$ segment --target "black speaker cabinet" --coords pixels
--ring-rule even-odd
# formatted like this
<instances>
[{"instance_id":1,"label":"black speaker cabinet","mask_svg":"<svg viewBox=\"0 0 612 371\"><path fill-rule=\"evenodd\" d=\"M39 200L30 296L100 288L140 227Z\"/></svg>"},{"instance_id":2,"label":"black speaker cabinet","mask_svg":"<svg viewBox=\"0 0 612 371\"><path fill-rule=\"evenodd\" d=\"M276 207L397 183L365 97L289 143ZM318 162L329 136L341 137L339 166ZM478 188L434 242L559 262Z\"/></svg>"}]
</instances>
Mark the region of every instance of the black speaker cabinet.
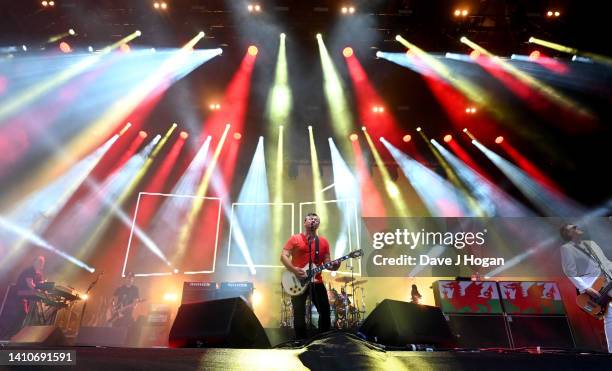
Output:
<instances>
[{"instance_id":1,"label":"black speaker cabinet","mask_svg":"<svg viewBox=\"0 0 612 371\"><path fill-rule=\"evenodd\" d=\"M175 320L170 331L169 340L169 347L215 347L238 348L269 348L270 344L262 326L253 312L242 298L231 298L198 303L182 304L179 309Z\"/></svg>"},{"instance_id":2,"label":"black speaker cabinet","mask_svg":"<svg viewBox=\"0 0 612 371\"><path fill-rule=\"evenodd\" d=\"M27 326L22 329L10 339L11 345L25 345L48 346L54 347L67 345L65 337L61 329L54 326Z\"/></svg>"},{"instance_id":3,"label":"black speaker cabinet","mask_svg":"<svg viewBox=\"0 0 612 371\"><path fill-rule=\"evenodd\" d=\"M127 345L128 327L81 327L79 330L76 341L76 346L98 346L121 347Z\"/></svg>"},{"instance_id":4,"label":"black speaker cabinet","mask_svg":"<svg viewBox=\"0 0 612 371\"><path fill-rule=\"evenodd\" d=\"M366 319L359 330L367 339L384 345L403 346L410 344L424 344L442 347L454 347L456 342L442 313L439 308L423 305L386 299L378 305Z\"/></svg>"},{"instance_id":5,"label":"black speaker cabinet","mask_svg":"<svg viewBox=\"0 0 612 371\"><path fill-rule=\"evenodd\" d=\"M508 316L508 321L511 334L515 348L530 347L535 347L571 349L575 348L575 344L569 323L566 316L541 316L515 315L513 316Z\"/></svg>"},{"instance_id":6,"label":"black speaker cabinet","mask_svg":"<svg viewBox=\"0 0 612 371\"><path fill-rule=\"evenodd\" d=\"M448 323L451 331L457 341L457 345L462 348L511 348L510 336L506 324L504 317L501 315L470 315L454 314L452 315L447 315Z\"/></svg>"}]
</instances>

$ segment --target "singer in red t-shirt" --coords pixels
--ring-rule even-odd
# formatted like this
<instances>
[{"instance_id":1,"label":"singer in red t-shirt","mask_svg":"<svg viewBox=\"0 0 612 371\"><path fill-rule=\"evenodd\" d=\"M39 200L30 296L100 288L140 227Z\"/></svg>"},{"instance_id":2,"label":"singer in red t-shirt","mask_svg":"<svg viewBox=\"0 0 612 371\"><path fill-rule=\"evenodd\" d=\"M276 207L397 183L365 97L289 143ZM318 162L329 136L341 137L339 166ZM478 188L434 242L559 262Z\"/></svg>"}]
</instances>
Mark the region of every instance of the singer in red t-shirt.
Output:
<instances>
[{"instance_id":1,"label":"singer in red t-shirt","mask_svg":"<svg viewBox=\"0 0 612 371\"><path fill-rule=\"evenodd\" d=\"M285 267L296 275L303 278L307 276L303 268L309 263L309 258L308 254L309 250L308 241L310 241L310 250L313 264L317 266L326 263L330 261L330 247L328 241L324 238L317 235L317 230L320 224L320 220L317 214L313 213L309 213L304 220L304 232L291 236L283 248L281 255L281 261ZM320 273L319 273L303 294L292 297L292 303L296 338L301 339L305 339L307 334L305 320L306 300L310 294L310 290L312 290L312 300L319 314L318 330L322 332L327 331L331 328L330 309L327 292ZM337 264L332 266L332 270L337 270L341 265ZM316 248L317 241L318 239L319 250L317 255Z\"/></svg>"}]
</instances>

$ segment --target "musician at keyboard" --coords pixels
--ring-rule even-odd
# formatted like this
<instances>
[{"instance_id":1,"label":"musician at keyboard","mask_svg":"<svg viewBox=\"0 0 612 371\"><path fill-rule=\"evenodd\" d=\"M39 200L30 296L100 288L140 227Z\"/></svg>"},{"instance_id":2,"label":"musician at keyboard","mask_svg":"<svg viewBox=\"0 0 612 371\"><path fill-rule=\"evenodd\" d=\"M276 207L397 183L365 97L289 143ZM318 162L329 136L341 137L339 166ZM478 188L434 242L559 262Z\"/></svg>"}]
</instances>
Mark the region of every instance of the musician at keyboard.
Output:
<instances>
[{"instance_id":1,"label":"musician at keyboard","mask_svg":"<svg viewBox=\"0 0 612 371\"><path fill-rule=\"evenodd\" d=\"M4 324L0 330L1 337L5 338L9 338L15 334L21 329L28 314L34 309L32 301L30 301L28 296L23 293L36 293L36 287L44 282L43 272L45 263L45 256L37 256L33 261L32 265L24 269L19 275L11 295L7 299L4 311L6 315Z\"/></svg>"}]
</instances>

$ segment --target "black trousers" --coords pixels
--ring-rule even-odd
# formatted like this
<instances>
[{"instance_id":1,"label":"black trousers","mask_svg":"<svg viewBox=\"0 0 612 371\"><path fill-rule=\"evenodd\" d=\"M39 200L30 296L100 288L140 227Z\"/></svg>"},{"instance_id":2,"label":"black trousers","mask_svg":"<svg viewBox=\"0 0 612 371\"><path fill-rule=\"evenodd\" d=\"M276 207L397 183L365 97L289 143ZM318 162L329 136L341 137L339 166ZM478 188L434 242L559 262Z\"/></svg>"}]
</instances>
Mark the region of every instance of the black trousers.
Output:
<instances>
[{"instance_id":1,"label":"black trousers","mask_svg":"<svg viewBox=\"0 0 612 371\"><path fill-rule=\"evenodd\" d=\"M293 316L295 333L297 339L303 339L307 338L307 332L305 320L306 312L306 302L309 296L309 290L313 291L312 296L313 302L319 314L318 327L320 332L328 331L331 327L330 310L326 289L324 283L312 283L302 295L292 297Z\"/></svg>"}]
</instances>

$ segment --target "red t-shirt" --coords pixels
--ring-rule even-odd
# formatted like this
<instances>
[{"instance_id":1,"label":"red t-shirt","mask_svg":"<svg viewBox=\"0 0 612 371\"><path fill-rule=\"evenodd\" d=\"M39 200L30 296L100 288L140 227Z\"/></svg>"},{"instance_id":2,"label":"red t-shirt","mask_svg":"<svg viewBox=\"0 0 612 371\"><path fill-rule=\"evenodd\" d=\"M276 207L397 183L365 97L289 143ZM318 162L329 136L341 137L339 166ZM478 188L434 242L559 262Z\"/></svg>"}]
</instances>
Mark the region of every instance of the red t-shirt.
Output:
<instances>
[{"instance_id":1,"label":"red t-shirt","mask_svg":"<svg viewBox=\"0 0 612 371\"><path fill-rule=\"evenodd\" d=\"M309 261L308 254L308 241L307 236L303 233L292 235L288 240L283 248L292 252L292 258L291 262L293 266L302 268L307 265ZM330 255L330 249L328 241L324 238L319 236L319 258L317 262L315 259L315 239L311 240L311 254L313 263L318 266L324 262L325 256ZM323 282L320 273L315 276L315 282Z\"/></svg>"}]
</instances>

